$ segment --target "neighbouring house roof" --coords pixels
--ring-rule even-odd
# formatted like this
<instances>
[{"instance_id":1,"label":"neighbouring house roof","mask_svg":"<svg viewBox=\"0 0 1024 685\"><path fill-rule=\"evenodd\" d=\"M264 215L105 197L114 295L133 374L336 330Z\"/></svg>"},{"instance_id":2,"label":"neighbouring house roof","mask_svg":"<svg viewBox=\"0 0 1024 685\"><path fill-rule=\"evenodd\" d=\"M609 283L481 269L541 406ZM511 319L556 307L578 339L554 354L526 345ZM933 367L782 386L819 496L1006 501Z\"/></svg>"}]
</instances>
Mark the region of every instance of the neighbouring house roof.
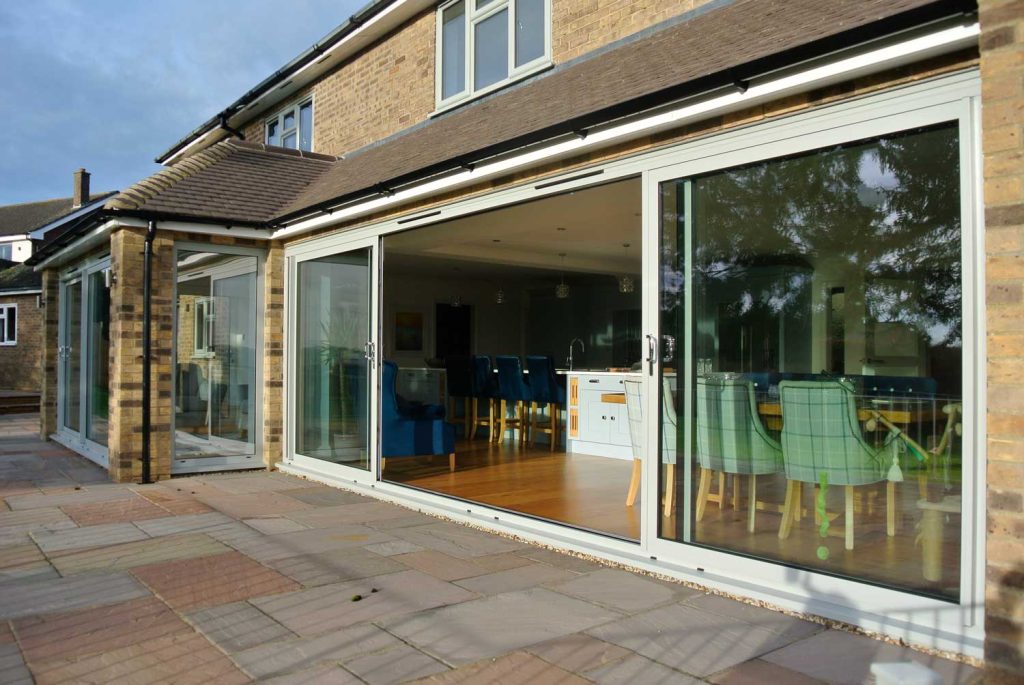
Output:
<instances>
[{"instance_id":1,"label":"neighbouring house roof","mask_svg":"<svg viewBox=\"0 0 1024 685\"><path fill-rule=\"evenodd\" d=\"M33 270L31 266L21 263L0 259L0 293L6 293L22 291L32 291L41 289L42 281L42 274Z\"/></svg>"},{"instance_id":2,"label":"neighbouring house roof","mask_svg":"<svg viewBox=\"0 0 1024 685\"><path fill-rule=\"evenodd\" d=\"M772 57L775 67L824 54L930 20L971 9L974 3L927 0L745 0L712 9L698 8L687 19L657 30L642 32L636 38L569 63L405 132L346 156L284 208L278 220L364 194L378 187L391 187L416 175L446 171L545 137L565 134L620 116L735 82L756 74L762 61Z\"/></svg>"},{"instance_id":3,"label":"neighbouring house roof","mask_svg":"<svg viewBox=\"0 0 1024 685\"><path fill-rule=\"evenodd\" d=\"M5 236L27 234L34 230L77 212L81 207L73 207L73 198L69 197L42 201L0 206L0 236ZM113 195L115 191L91 194L90 203Z\"/></svg>"},{"instance_id":4,"label":"neighbouring house roof","mask_svg":"<svg viewBox=\"0 0 1024 685\"><path fill-rule=\"evenodd\" d=\"M263 224L269 221L307 186L326 172L335 161L335 157L231 139L220 142L177 163L135 184L111 198L104 204L104 209L116 213L138 214L245 224Z\"/></svg>"}]
</instances>

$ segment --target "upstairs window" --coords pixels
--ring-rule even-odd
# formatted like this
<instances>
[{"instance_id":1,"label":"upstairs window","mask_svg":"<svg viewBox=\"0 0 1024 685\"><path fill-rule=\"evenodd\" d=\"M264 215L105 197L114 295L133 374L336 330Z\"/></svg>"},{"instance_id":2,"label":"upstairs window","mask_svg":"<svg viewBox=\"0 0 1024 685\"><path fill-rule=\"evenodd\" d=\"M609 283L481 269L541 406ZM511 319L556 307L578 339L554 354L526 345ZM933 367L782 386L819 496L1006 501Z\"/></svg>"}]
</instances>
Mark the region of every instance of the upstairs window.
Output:
<instances>
[{"instance_id":1,"label":"upstairs window","mask_svg":"<svg viewBox=\"0 0 1024 685\"><path fill-rule=\"evenodd\" d=\"M457 0L441 5L437 15L437 104L439 108L491 91L510 81L524 76L550 64L550 0Z\"/></svg>"},{"instance_id":2,"label":"upstairs window","mask_svg":"<svg viewBox=\"0 0 1024 685\"><path fill-rule=\"evenodd\" d=\"M16 345L17 339L17 305L13 304L7 304L5 305L0 305L0 345Z\"/></svg>"},{"instance_id":3,"label":"upstairs window","mask_svg":"<svg viewBox=\"0 0 1024 685\"><path fill-rule=\"evenodd\" d=\"M266 121L266 129L265 142L269 145L308 151L312 151L313 123L313 104L311 99L285 109Z\"/></svg>"}]
</instances>

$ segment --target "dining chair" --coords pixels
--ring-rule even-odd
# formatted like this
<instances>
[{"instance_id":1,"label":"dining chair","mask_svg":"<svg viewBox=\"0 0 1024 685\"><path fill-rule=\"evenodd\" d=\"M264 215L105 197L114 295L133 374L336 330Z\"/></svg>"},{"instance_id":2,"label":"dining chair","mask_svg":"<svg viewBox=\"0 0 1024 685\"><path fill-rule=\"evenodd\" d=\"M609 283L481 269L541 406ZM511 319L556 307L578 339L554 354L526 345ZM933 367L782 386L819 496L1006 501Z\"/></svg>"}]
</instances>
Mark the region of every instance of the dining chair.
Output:
<instances>
[{"instance_id":1,"label":"dining chair","mask_svg":"<svg viewBox=\"0 0 1024 685\"><path fill-rule=\"evenodd\" d=\"M456 425L463 424L463 437L469 438L472 420L472 378L473 372L472 359L468 356L450 355L445 358L445 368L446 390L450 402L449 421ZM462 400L463 408L462 421L458 420L455 406L456 400Z\"/></svg>"},{"instance_id":2,"label":"dining chair","mask_svg":"<svg viewBox=\"0 0 1024 685\"><path fill-rule=\"evenodd\" d=\"M519 441L521 446L526 444L528 429L527 405L532 401L532 391L529 383L524 376L521 362L518 356L508 355L497 355L495 359L498 370L498 386L497 397L500 402L497 418L498 429L495 433L495 440L501 442L506 431L519 429ZM513 417L508 417L509 404L511 405Z\"/></svg>"},{"instance_id":3,"label":"dining chair","mask_svg":"<svg viewBox=\"0 0 1024 685\"><path fill-rule=\"evenodd\" d=\"M479 427L484 425L488 430L488 439L493 440L495 436L495 405L498 383L492 368L490 357L485 355L472 355L471 360L473 372L471 379L472 404L471 415L471 430L469 434L469 439L474 441Z\"/></svg>"},{"instance_id":4,"label":"dining chair","mask_svg":"<svg viewBox=\"0 0 1024 685\"><path fill-rule=\"evenodd\" d=\"M384 472L387 458L438 455L448 455L450 471L454 471L456 466L455 443L455 427L444 421L444 407L427 405L412 407L401 401L396 389L397 365L391 361L384 361L382 371L381 404L381 471Z\"/></svg>"},{"instance_id":5,"label":"dining chair","mask_svg":"<svg viewBox=\"0 0 1024 685\"><path fill-rule=\"evenodd\" d=\"M854 549L854 488L885 481L890 459L886 453L898 433L890 432L879 448L868 444L862 433L852 384L844 380L833 379L819 381L782 381L779 386L783 425L781 439L784 469L787 480L785 500L778 538L787 539L800 506L799 487L801 483L820 484L822 477L827 485L843 486L845 498L845 549ZM888 535L894 535L895 497L895 482L889 481L887 497Z\"/></svg>"},{"instance_id":6,"label":"dining chair","mask_svg":"<svg viewBox=\"0 0 1024 685\"><path fill-rule=\"evenodd\" d=\"M550 435L550 448L552 452L560 441L561 427L561 412L566 402L566 391L556 372L553 358L549 356L530 355L526 357L526 361L532 395L529 413L530 446L534 446L538 432ZM548 409L548 418L546 423L538 410L545 404Z\"/></svg>"},{"instance_id":7,"label":"dining chair","mask_svg":"<svg viewBox=\"0 0 1024 685\"><path fill-rule=\"evenodd\" d=\"M732 507L737 510L739 505L739 478L746 475L748 482L748 532L754 532L756 527L757 495L757 476L777 473L782 470L782 446L768 434L758 415L753 380L698 378L696 386L697 417L695 422L697 459L700 466L700 474L695 515L698 522L702 520L709 500L717 502L722 510L726 501L725 474L731 474L733 481ZM719 473L717 496L710 493L713 475Z\"/></svg>"},{"instance_id":8,"label":"dining chair","mask_svg":"<svg viewBox=\"0 0 1024 685\"><path fill-rule=\"evenodd\" d=\"M661 463L665 465L665 490L663 506L664 516L670 516L675 505L675 493L676 439L678 422L671 387L667 378L663 378L662 413L662 438ZM624 381L631 444L634 456L630 483L627 494L626 505L631 506L635 503L641 480L643 449L643 432L642 381L630 379Z\"/></svg>"}]
</instances>

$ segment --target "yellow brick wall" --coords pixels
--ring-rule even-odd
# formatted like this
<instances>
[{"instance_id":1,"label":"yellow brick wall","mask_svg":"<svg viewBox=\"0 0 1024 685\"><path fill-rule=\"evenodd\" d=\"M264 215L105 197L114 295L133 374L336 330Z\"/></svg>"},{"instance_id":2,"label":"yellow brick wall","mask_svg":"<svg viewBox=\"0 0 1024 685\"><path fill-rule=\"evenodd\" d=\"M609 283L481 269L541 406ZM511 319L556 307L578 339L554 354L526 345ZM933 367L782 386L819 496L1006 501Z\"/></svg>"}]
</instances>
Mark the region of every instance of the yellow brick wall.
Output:
<instances>
[{"instance_id":1,"label":"yellow brick wall","mask_svg":"<svg viewBox=\"0 0 1024 685\"><path fill-rule=\"evenodd\" d=\"M0 305L17 304L17 336L15 345L0 345L0 390L7 390L39 392L41 387L42 334L44 310L39 304L40 297L36 293L26 295L0 295Z\"/></svg>"},{"instance_id":2,"label":"yellow brick wall","mask_svg":"<svg viewBox=\"0 0 1024 685\"><path fill-rule=\"evenodd\" d=\"M57 427L57 360L59 312L59 274L53 269L43 272L42 292L44 309L40 327L41 348L40 365L42 376L40 386L40 439L47 439L49 435L55 432Z\"/></svg>"},{"instance_id":3,"label":"yellow brick wall","mask_svg":"<svg viewBox=\"0 0 1024 685\"><path fill-rule=\"evenodd\" d=\"M1024 3L1020 0L984 0L979 3L981 27L982 120L986 245L988 381L987 454L988 460L986 630L986 661L992 673L989 682L1024 682L1024 144Z\"/></svg>"}]
</instances>

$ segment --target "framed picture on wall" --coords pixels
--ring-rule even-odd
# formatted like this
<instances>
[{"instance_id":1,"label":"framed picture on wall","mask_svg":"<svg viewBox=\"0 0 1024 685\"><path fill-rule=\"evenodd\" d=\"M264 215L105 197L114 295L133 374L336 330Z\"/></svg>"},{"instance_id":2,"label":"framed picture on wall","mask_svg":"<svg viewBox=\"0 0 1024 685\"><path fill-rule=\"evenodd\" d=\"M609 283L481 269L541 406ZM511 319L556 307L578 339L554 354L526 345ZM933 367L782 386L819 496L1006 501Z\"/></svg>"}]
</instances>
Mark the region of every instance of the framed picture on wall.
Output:
<instances>
[{"instance_id":1,"label":"framed picture on wall","mask_svg":"<svg viewBox=\"0 0 1024 685\"><path fill-rule=\"evenodd\" d=\"M396 312L395 317L395 326L394 330L395 350L401 352L417 352L423 350L424 328L424 315L420 312Z\"/></svg>"}]
</instances>

